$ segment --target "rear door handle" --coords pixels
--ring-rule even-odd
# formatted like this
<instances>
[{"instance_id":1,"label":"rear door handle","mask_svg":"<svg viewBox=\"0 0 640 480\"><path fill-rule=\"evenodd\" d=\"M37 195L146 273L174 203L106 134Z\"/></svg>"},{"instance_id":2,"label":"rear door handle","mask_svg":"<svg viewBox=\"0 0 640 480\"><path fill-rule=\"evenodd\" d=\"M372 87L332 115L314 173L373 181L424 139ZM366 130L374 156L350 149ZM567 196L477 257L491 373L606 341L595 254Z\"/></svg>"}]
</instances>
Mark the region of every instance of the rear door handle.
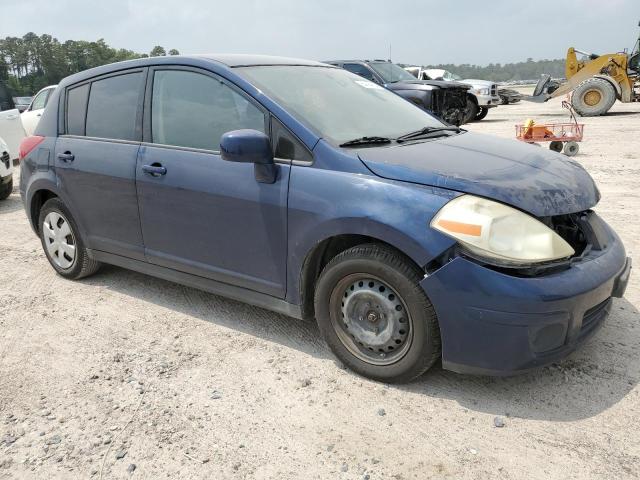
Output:
<instances>
[{"instance_id":1,"label":"rear door handle","mask_svg":"<svg viewBox=\"0 0 640 480\"><path fill-rule=\"evenodd\" d=\"M63 162L68 163L74 161L74 155L69 152L65 152L63 153L59 153L57 154L57 158Z\"/></svg>"},{"instance_id":2,"label":"rear door handle","mask_svg":"<svg viewBox=\"0 0 640 480\"><path fill-rule=\"evenodd\" d=\"M161 165L157 163L155 163L151 165L143 165L142 167L142 171L156 177L167 174L167 169Z\"/></svg>"}]
</instances>

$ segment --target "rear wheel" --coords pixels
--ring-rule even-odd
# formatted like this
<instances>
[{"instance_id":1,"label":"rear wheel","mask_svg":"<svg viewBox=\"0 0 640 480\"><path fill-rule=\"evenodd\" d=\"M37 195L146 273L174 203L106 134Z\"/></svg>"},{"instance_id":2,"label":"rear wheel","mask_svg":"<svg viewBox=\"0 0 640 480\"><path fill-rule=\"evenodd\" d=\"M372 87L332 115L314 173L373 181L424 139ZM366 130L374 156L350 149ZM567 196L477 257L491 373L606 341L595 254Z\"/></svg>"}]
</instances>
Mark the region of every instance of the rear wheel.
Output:
<instances>
[{"instance_id":1,"label":"rear wheel","mask_svg":"<svg viewBox=\"0 0 640 480\"><path fill-rule=\"evenodd\" d=\"M579 145L577 142L571 141L572 142L567 142L564 147L564 154L568 156L576 156L579 151Z\"/></svg>"},{"instance_id":2,"label":"rear wheel","mask_svg":"<svg viewBox=\"0 0 640 480\"><path fill-rule=\"evenodd\" d=\"M486 107L479 107L478 113L477 114L475 118L475 121L479 121L483 119L487 116L489 109Z\"/></svg>"},{"instance_id":3,"label":"rear wheel","mask_svg":"<svg viewBox=\"0 0 640 480\"><path fill-rule=\"evenodd\" d=\"M323 270L317 284L315 295L315 312L320 331L335 355L346 365L359 374L384 382L407 382L422 374L440 357L441 347L439 330L434 309L419 284L422 277L418 269L399 253L387 247L371 244L351 248L335 257Z\"/></svg>"},{"instance_id":4,"label":"rear wheel","mask_svg":"<svg viewBox=\"0 0 640 480\"><path fill-rule=\"evenodd\" d=\"M561 152L563 149L563 143L560 141L552 141L549 146L550 150L557 152Z\"/></svg>"},{"instance_id":5,"label":"rear wheel","mask_svg":"<svg viewBox=\"0 0 640 480\"><path fill-rule=\"evenodd\" d=\"M475 119L478 114L479 110L479 108L477 104L472 100L468 97L467 98L467 104L465 112L464 123L469 123Z\"/></svg>"},{"instance_id":6,"label":"rear wheel","mask_svg":"<svg viewBox=\"0 0 640 480\"><path fill-rule=\"evenodd\" d=\"M616 99L616 91L612 84L608 81L602 78L592 77L579 84L574 90L572 96L572 105L576 112L582 116L596 116L605 114L613 105Z\"/></svg>"},{"instance_id":7,"label":"rear wheel","mask_svg":"<svg viewBox=\"0 0 640 480\"><path fill-rule=\"evenodd\" d=\"M7 199L11 194L13 190L13 180L12 178L9 182L1 186L0 187L0 201L3 200Z\"/></svg>"},{"instance_id":8,"label":"rear wheel","mask_svg":"<svg viewBox=\"0 0 640 480\"><path fill-rule=\"evenodd\" d=\"M57 273L66 278L73 279L79 279L93 274L99 269L100 263L90 258L82 240L79 235L76 223L64 203L57 198L52 198L43 205L40 213L38 226L42 245L48 260Z\"/></svg>"}]
</instances>

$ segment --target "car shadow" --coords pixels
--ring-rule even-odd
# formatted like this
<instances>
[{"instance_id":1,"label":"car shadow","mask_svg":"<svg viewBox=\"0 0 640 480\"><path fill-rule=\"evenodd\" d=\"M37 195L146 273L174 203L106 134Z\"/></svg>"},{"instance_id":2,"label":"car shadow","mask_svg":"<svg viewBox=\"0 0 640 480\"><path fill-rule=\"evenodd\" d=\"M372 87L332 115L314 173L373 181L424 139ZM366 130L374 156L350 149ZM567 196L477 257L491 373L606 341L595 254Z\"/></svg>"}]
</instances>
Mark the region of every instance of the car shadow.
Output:
<instances>
[{"instance_id":1,"label":"car shadow","mask_svg":"<svg viewBox=\"0 0 640 480\"><path fill-rule=\"evenodd\" d=\"M437 365L413 383L402 385L388 385L388 388L433 398L453 400L462 407L473 411L517 418L553 421L574 421L594 416L612 407L624 398L639 382L637 371L628 367L640 364L640 313L627 299L615 299L611 315L601 330L583 346L563 361L528 373L510 377L495 377L464 375L446 371ZM315 322L295 319L202 291L113 266L104 266L97 274L82 282L101 286L201 320L232 329L303 352L317 358L334 360L337 368L345 368L332 354L321 338Z\"/></svg>"}]
</instances>

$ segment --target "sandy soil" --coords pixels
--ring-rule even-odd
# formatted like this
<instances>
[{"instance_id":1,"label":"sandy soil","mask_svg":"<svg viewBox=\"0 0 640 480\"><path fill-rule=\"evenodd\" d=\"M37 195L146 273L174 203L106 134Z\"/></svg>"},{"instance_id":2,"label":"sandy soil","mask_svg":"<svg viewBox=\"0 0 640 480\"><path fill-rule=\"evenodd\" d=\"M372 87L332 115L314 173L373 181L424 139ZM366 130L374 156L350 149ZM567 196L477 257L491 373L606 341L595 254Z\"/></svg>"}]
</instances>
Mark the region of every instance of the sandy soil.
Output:
<instances>
[{"instance_id":1,"label":"sandy soil","mask_svg":"<svg viewBox=\"0 0 640 480\"><path fill-rule=\"evenodd\" d=\"M105 267L98 275L80 282L63 281L49 266L27 222L17 191L0 206L1 269L0 294L0 478L93 478L133 478L272 479L313 478L368 479L512 479L569 478L628 479L640 477L640 313L640 276L633 276L625 299L616 300L609 323L583 348L559 364L522 376L500 379L453 374L436 367L417 382L404 386L389 386L365 380L341 368L319 338L316 326L116 267ZM578 158L598 181L603 197L596 210L620 232L632 257L640 250L640 137L640 104L616 106L608 117L584 119L586 138ZM556 101L543 105L527 104L499 107L469 129L512 138L515 124L529 117L555 122L566 115Z\"/></svg>"}]
</instances>

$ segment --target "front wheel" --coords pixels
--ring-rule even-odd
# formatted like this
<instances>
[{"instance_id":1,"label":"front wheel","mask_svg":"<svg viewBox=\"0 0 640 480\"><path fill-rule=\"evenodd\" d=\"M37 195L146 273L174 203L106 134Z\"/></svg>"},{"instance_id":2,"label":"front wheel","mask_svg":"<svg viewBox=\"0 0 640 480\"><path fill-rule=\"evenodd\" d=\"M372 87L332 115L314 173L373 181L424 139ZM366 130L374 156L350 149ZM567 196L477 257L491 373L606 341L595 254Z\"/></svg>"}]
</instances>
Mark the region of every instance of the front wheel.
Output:
<instances>
[{"instance_id":1,"label":"front wheel","mask_svg":"<svg viewBox=\"0 0 640 480\"><path fill-rule=\"evenodd\" d=\"M477 104L467 96L467 103L465 111L464 124L469 123L475 119L479 112L479 108Z\"/></svg>"},{"instance_id":2,"label":"front wheel","mask_svg":"<svg viewBox=\"0 0 640 480\"><path fill-rule=\"evenodd\" d=\"M422 277L418 269L399 253L387 247L369 244L354 247L336 256L323 270L317 283L315 295L315 312L320 331L332 351L344 364L361 375L384 382L395 383L407 382L421 375L441 357L441 342L435 310L419 284Z\"/></svg>"},{"instance_id":3,"label":"front wheel","mask_svg":"<svg viewBox=\"0 0 640 480\"><path fill-rule=\"evenodd\" d=\"M483 119L487 116L489 109L486 107L479 107L478 113L477 114L474 120L477 121L479 121Z\"/></svg>"}]
</instances>

